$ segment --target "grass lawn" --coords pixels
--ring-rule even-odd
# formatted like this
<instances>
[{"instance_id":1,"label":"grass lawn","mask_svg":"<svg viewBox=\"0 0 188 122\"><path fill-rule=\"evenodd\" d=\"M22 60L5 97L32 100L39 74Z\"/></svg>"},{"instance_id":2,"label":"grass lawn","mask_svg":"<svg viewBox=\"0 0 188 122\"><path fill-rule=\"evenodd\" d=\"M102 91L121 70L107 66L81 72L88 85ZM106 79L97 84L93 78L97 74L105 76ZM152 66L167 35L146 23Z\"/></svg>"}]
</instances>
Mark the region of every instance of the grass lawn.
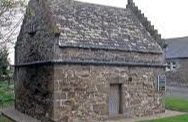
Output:
<instances>
[{"instance_id":1,"label":"grass lawn","mask_svg":"<svg viewBox=\"0 0 188 122\"><path fill-rule=\"evenodd\" d=\"M4 81L0 81L0 109L7 107L13 104L14 102L14 88L13 84L8 85L8 82ZM7 118L0 115L0 122L12 122L11 120L7 119Z\"/></svg>"},{"instance_id":2,"label":"grass lawn","mask_svg":"<svg viewBox=\"0 0 188 122\"><path fill-rule=\"evenodd\" d=\"M13 122L5 117L1 116L0 116L0 122Z\"/></svg>"},{"instance_id":3,"label":"grass lawn","mask_svg":"<svg viewBox=\"0 0 188 122\"><path fill-rule=\"evenodd\" d=\"M4 82L0 81L0 108L3 108L8 106L12 104L14 100L14 88L13 84L9 85L8 84L7 82L3 81Z\"/></svg>"},{"instance_id":4,"label":"grass lawn","mask_svg":"<svg viewBox=\"0 0 188 122\"><path fill-rule=\"evenodd\" d=\"M171 117L160 119L155 120L141 121L144 122L188 122L188 115L181 115L179 116Z\"/></svg>"},{"instance_id":5,"label":"grass lawn","mask_svg":"<svg viewBox=\"0 0 188 122\"><path fill-rule=\"evenodd\" d=\"M188 112L188 100L183 99L179 98L177 98L167 97L165 100L165 105L167 109L171 110L184 112Z\"/></svg>"},{"instance_id":6,"label":"grass lawn","mask_svg":"<svg viewBox=\"0 0 188 122\"><path fill-rule=\"evenodd\" d=\"M184 112L188 112L188 100L184 99L171 97L167 97L166 99L165 97L165 105L167 109L177 111ZM188 114L184 115L177 116L171 117L170 117L159 119L154 120L142 121L143 122L188 122Z\"/></svg>"}]
</instances>

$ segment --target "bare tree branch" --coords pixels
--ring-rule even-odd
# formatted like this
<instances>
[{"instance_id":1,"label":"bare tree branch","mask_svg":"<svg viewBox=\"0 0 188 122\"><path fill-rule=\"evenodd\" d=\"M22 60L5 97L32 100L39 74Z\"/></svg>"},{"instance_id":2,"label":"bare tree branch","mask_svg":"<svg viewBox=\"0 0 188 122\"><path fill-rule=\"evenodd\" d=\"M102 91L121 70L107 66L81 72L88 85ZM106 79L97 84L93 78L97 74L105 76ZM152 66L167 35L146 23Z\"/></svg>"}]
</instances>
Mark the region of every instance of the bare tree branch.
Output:
<instances>
[{"instance_id":1,"label":"bare tree branch","mask_svg":"<svg viewBox=\"0 0 188 122\"><path fill-rule=\"evenodd\" d=\"M24 8L26 5L26 0L0 0L0 29L1 27L0 34L0 48L5 45L9 44L13 44L14 39L12 39L15 35L15 31L17 31L17 27L18 29L21 23L23 18L21 18L16 23L15 25L15 21L13 23L13 20L15 20L15 15L18 14L15 12L19 12L19 13L23 12Z\"/></svg>"}]
</instances>

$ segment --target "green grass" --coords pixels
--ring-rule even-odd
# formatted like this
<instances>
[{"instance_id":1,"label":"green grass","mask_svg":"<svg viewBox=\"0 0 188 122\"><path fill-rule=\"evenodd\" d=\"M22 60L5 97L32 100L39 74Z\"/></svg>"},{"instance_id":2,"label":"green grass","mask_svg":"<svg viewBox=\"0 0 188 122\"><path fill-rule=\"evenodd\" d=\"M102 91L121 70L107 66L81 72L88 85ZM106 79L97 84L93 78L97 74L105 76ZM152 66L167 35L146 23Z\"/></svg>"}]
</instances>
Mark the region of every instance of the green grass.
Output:
<instances>
[{"instance_id":1,"label":"green grass","mask_svg":"<svg viewBox=\"0 0 188 122\"><path fill-rule=\"evenodd\" d=\"M166 97L164 103L165 101L165 105L167 109L177 111L184 112L188 112L188 100L186 99L178 98L170 97ZM154 120L142 121L143 122L188 122L188 114L184 115L182 115L178 116L170 117L159 119Z\"/></svg>"},{"instance_id":2,"label":"green grass","mask_svg":"<svg viewBox=\"0 0 188 122\"><path fill-rule=\"evenodd\" d=\"M11 83L11 85L7 85L9 84L5 81L0 81L0 108L6 107L12 104L14 100L14 87Z\"/></svg>"},{"instance_id":3,"label":"green grass","mask_svg":"<svg viewBox=\"0 0 188 122\"><path fill-rule=\"evenodd\" d=\"M14 88L13 84L10 84L9 86L8 82L4 81L0 81L0 109L5 108L3 107L7 107L13 104L14 102ZM13 122L5 117L1 116L0 116L0 122Z\"/></svg>"},{"instance_id":4,"label":"green grass","mask_svg":"<svg viewBox=\"0 0 188 122\"><path fill-rule=\"evenodd\" d=\"M0 117L0 122L12 122L12 121L5 117L1 116Z\"/></svg>"},{"instance_id":5,"label":"green grass","mask_svg":"<svg viewBox=\"0 0 188 122\"><path fill-rule=\"evenodd\" d=\"M171 117L160 119L153 120L143 121L141 122L188 122L188 115L181 115L179 116Z\"/></svg>"},{"instance_id":6,"label":"green grass","mask_svg":"<svg viewBox=\"0 0 188 122\"><path fill-rule=\"evenodd\" d=\"M183 99L179 98L177 98L167 97L165 100L165 105L167 109L171 110L184 112L188 112L188 100Z\"/></svg>"}]
</instances>

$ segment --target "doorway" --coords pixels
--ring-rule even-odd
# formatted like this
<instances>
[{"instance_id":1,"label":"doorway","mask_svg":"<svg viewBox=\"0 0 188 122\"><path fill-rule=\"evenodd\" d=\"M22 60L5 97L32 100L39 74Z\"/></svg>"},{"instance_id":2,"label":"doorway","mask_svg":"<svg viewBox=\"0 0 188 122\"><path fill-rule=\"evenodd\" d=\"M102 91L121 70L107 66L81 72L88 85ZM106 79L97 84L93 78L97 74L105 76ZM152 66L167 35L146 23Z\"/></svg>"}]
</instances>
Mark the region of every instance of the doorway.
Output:
<instances>
[{"instance_id":1,"label":"doorway","mask_svg":"<svg viewBox=\"0 0 188 122\"><path fill-rule=\"evenodd\" d=\"M121 106L122 102L122 85L120 84L110 84L110 88L109 103L109 114L110 116L114 116L118 115L122 113L122 107L121 109L122 105Z\"/></svg>"}]
</instances>

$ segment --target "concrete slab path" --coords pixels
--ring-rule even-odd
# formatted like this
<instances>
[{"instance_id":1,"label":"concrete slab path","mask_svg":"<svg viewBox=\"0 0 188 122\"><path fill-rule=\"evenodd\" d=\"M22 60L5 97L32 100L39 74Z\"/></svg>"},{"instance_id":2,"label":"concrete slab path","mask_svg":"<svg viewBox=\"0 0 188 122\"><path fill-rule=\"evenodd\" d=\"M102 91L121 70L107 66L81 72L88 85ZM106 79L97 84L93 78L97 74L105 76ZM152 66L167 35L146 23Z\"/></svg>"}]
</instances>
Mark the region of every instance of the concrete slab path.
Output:
<instances>
[{"instance_id":1,"label":"concrete slab path","mask_svg":"<svg viewBox=\"0 0 188 122\"><path fill-rule=\"evenodd\" d=\"M137 122L147 120L159 119L162 118L175 116L182 115L186 114L186 113L174 111L166 110L166 112L161 114L153 115L155 116L144 117L132 119L127 119L113 120L109 120L105 122Z\"/></svg>"},{"instance_id":2,"label":"concrete slab path","mask_svg":"<svg viewBox=\"0 0 188 122\"><path fill-rule=\"evenodd\" d=\"M29 116L27 116L27 115L22 113L18 111L13 107L8 108L2 110L2 115L15 122L41 122Z\"/></svg>"},{"instance_id":3,"label":"concrete slab path","mask_svg":"<svg viewBox=\"0 0 188 122\"><path fill-rule=\"evenodd\" d=\"M37 120L18 111L13 107L12 107L10 108L9 108L1 110L3 116L4 116L16 122L39 122L41 121ZM174 111L166 110L166 112L161 114L158 114L153 116L145 117L130 119L124 119L110 120L104 121L107 122L137 122L147 120L159 119L162 118L175 116L182 115L186 114L186 113Z\"/></svg>"}]
</instances>

